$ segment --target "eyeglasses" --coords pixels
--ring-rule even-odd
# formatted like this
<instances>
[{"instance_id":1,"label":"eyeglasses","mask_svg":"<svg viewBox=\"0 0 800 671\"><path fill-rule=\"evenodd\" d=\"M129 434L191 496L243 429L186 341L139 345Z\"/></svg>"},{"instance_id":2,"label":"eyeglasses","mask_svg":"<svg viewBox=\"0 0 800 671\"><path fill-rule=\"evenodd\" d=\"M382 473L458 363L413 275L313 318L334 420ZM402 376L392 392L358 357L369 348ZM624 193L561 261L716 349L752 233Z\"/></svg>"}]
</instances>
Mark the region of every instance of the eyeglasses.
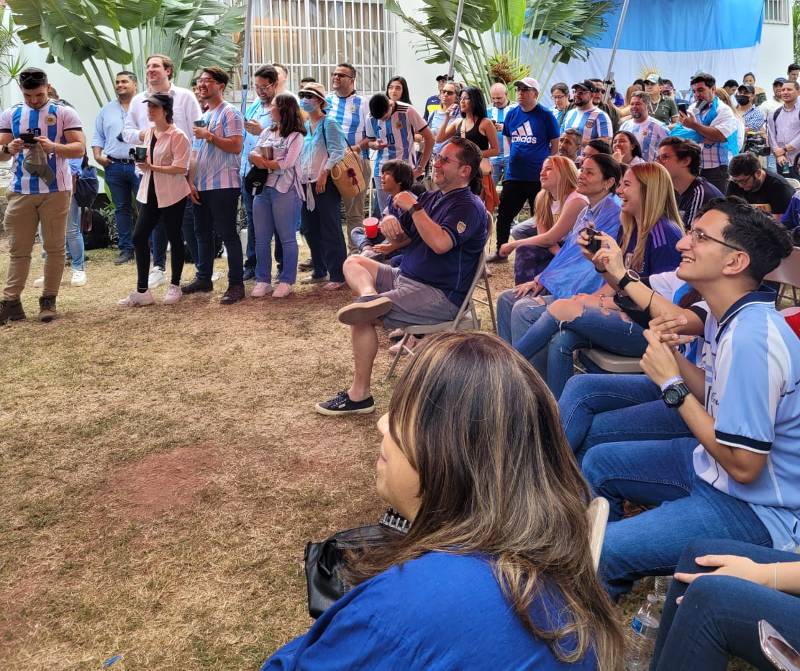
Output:
<instances>
[{"instance_id":1,"label":"eyeglasses","mask_svg":"<svg viewBox=\"0 0 800 671\"><path fill-rule=\"evenodd\" d=\"M712 241L737 251L744 251L739 247L728 243L724 241L709 235L700 229L693 228L688 232L692 239L693 243L708 241Z\"/></svg>"},{"instance_id":2,"label":"eyeglasses","mask_svg":"<svg viewBox=\"0 0 800 671\"><path fill-rule=\"evenodd\" d=\"M434 153L432 156L432 161L435 163L449 164L452 163L458 165L467 165L462 162L456 160L456 159L448 157L440 153Z\"/></svg>"},{"instance_id":3,"label":"eyeglasses","mask_svg":"<svg viewBox=\"0 0 800 671\"><path fill-rule=\"evenodd\" d=\"M254 87L257 92L262 91L266 91L270 89L274 88L275 84L269 84L265 85L255 85L255 87Z\"/></svg>"},{"instance_id":4,"label":"eyeglasses","mask_svg":"<svg viewBox=\"0 0 800 671\"><path fill-rule=\"evenodd\" d=\"M751 182L755 177L755 175L746 175L739 177L730 177L729 181L737 186L742 187L748 182Z\"/></svg>"},{"instance_id":5,"label":"eyeglasses","mask_svg":"<svg viewBox=\"0 0 800 671\"><path fill-rule=\"evenodd\" d=\"M339 73L336 72L332 73L331 78L353 78L353 76L349 74L345 73Z\"/></svg>"},{"instance_id":6,"label":"eyeglasses","mask_svg":"<svg viewBox=\"0 0 800 671\"><path fill-rule=\"evenodd\" d=\"M206 84L210 83L214 83L217 81L213 78L209 77L201 77L196 80L196 83L200 84L201 83Z\"/></svg>"}]
</instances>

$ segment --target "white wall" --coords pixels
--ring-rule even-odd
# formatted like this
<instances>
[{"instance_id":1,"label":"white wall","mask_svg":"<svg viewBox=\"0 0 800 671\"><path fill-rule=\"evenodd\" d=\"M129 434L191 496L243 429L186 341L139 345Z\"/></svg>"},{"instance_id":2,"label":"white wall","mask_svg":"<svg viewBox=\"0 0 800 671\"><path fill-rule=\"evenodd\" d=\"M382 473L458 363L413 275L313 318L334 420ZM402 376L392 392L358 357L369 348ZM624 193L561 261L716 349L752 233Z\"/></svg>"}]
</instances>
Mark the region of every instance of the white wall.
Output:
<instances>
[{"instance_id":1,"label":"white wall","mask_svg":"<svg viewBox=\"0 0 800 671\"><path fill-rule=\"evenodd\" d=\"M778 76L786 77L786 67L793 62L793 48L792 25L765 24L762 30L762 40L758 56L757 64L754 71L756 75L758 84L769 93L771 92L771 83ZM745 73L739 73L736 77L737 81Z\"/></svg>"}]
</instances>

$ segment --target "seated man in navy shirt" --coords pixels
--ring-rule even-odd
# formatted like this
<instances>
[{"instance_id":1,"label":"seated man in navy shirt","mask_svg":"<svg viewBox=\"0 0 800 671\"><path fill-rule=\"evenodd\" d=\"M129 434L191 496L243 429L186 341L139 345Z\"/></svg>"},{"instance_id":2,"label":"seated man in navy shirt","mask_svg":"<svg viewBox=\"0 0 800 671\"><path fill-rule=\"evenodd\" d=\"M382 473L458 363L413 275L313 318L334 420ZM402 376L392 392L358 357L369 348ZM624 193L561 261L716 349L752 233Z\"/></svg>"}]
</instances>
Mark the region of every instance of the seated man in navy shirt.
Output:
<instances>
[{"instance_id":1,"label":"seated man in navy shirt","mask_svg":"<svg viewBox=\"0 0 800 671\"><path fill-rule=\"evenodd\" d=\"M480 169L481 151L473 142L456 136L433 159L433 180L439 190L425 193L419 199L409 191L398 193L393 200L394 206L403 212L399 220L388 216L381 223L382 231L390 240L403 241L408 238L399 268L392 268L361 256L351 256L345 261L344 272L347 283L358 296L355 302L341 309L337 316L340 321L351 326L355 362L354 379L349 389L315 406L317 412L331 416L373 412L375 407L370 391L371 371L378 350L377 321L382 320L384 326L390 328L445 322L455 318L474 277L486 241L488 216L481 199L471 191L471 186L479 185L482 177Z\"/></svg>"}]
</instances>

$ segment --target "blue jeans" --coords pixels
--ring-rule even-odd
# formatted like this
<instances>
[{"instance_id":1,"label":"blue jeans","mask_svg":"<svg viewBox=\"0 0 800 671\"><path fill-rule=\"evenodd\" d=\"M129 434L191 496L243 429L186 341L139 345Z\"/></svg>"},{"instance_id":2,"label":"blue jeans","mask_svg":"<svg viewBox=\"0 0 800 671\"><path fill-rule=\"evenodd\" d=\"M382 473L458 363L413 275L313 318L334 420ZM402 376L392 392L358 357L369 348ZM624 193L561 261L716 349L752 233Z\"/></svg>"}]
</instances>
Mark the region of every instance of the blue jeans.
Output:
<instances>
[{"instance_id":1,"label":"blue jeans","mask_svg":"<svg viewBox=\"0 0 800 671\"><path fill-rule=\"evenodd\" d=\"M345 282L342 267L347 254L347 250L342 229L340 209L341 197L332 179L328 178L324 192L320 194L314 191L315 209L310 211L304 202L302 209L303 226L311 254L315 277L321 277L328 273L331 282ZM312 183L311 188L316 188Z\"/></svg>"},{"instance_id":2,"label":"blue jeans","mask_svg":"<svg viewBox=\"0 0 800 671\"><path fill-rule=\"evenodd\" d=\"M662 400L660 388L643 375L584 374L575 376L569 379L559 399L560 416L569 444L580 463L589 448L603 443L642 440L666 440L692 435L678 411L667 407Z\"/></svg>"},{"instance_id":3,"label":"blue jeans","mask_svg":"<svg viewBox=\"0 0 800 671\"><path fill-rule=\"evenodd\" d=\"M84 243L80 222L80 208L73 195L70 204L70 208L68 213L66 231L66 252L68 257L71 261L71 266L73 270L83 271L85 268Z\"/></svg>"},{"instance_id":4,"label":"blue jeans","mask_svg":"<svg viewBox=\"0 0 800 671\"><path fill-rule=\"evenodd\" d=\"M105 180L109 187L113 204L115 208L115 219L118 235L118 247L120 251L133 252L132 234L133 230L133 205L139 186L140 178L136 173L133 164L111 162L105 169Z\"/></svg>"},{"instance_id":5,"label":"blue jeans","mask_svg":"<svg viewBox=\"0 0 800 671\"><path fill-rule=\"evenodd\" d=\"M228 279L229 285L243 284L243 257L241 243L236 226L238 202L240 191L239 187L199 191L200 205L194 204L194 223L198 246L198 257L196 261L196 274L198 279L210 281L213 270L213 263L216 251L215 234L221 237L226 247L228 258ZM163 229L163 224L156 227Z\"/></svg>"},{"instance_id":6,"label":"blue jeans","mask_svg":"<svg viewBox=\"0 0 800 671\"><path fill-rule=\"evenodd\" d=\"M496 310L499 336L512 346L546 310L547 306L555 299L551 296L534 297L529 294L520 298L515 298L513 290L508 290L501 293L497 300ZM546 371L546 357L544 351L534 358L536 368L540 371ZM540 304L539 297L543 300L545 304Z\"/></svg>"},{"instance_id":7,"label":"blue jeans","mask_svg":"<svg viewBox=\"0 0 800 671\"><path fill-rule=\"evenodd\" d=\"M298 249L296 229L296 220L301 208L302 202L296 191L292 187L285 194L272 187L266 187L253 201L253 219L255 231L255 242L256 258L255 275L258 282L271 283L272 269L271 245L273 234L277 231L276 245L282 245L282 265L278 281L293 285L297 276Z\"/></svg>"},{"instance_id":8,"label":"blue jeans","mask_svg":"<svg viewBox=\"0 0 800 671\"><path fill-rule=\"evenodd\" d=\"M491 159L492 173L492 177L494 184L500 184L504 176L507 167L508 157L506 156L502 156L500 157L495 157Z\"/></svg>"},{"instance_id":9,"label":"blue jeans","mask_svg":"<svg viewBox=\"0 0 800 671\"><path fill-rule=\"evenodd\" d=\"M690 585L674 581L668 593L660 623L659 632L651 669L661 671L688 671L696 669L707 671L726 671L729 655L734 655L761 669L774 668L761 651L758 628L758 620L765 619L777 629L795 649L800 649L800 596L785 593L738 578L727 576L710 576L696 580ZM701 567L695 563L695 558L709 554L726 554L746 557L758 563L798 562L800 558L797 554L764 548L736 541L698 539L687 546L678 563L677 571L692 573L705 573L713 571L715 567ZM685 597L679 606L675 603L679 596Z\"/></svg>"},{"instance_id":10,"label":"blue jeans","mask_svg":"<svg viewBox=\"0 0 800 671\"><path fill-rule=\"evenodd\" d=\"M766 528L747 503L723 493L696 477L691 456L698 442L694 437L660 441L619 442L597 445L587 453L583 461L582 469L594 493L609 500L610 508L609 522L602 551L599 573L614 600L629 590L636 579L649 575L669 575L673 573L682 553L690 541L704 536L739 540L763 546L771 546L772 540ZM622 519L624 500L656 507L633 517Z\"/></svg>"},{"instance_id":11,"label":"blue jeans","mask_svg":"<svg viewBox=\"0 0 800 671\"><path fill-rule=\"evenodd\" d=\"M513 343L515 348L530 361L542 350L547 348L547 360L546 381L555 398L559 398L567 381L574 373L573 352L579 349L597 347L622 356L642 356L647 347L642 328L633 322L623 320L618 311L603 312L599 309L586 307L580 316L570 321L559 321L547 311L528 330L523 337Z\"/></svg>"},{"instance_id":12,"label":"blue jeans","mask_svg":"<svg viewBox=\"0 0 800 671\"><path fill-rule=\"evenodd\" d=\"M256 256L256 248L255 244L256 238L253 216L253 211L254 197L247 189L244 182L244 176L242 176L241 195L242 202L246 217L247 225L247 235L246 256L244 264L244 268L255 268L257 263Z\"/></svg>"}]
</instances>

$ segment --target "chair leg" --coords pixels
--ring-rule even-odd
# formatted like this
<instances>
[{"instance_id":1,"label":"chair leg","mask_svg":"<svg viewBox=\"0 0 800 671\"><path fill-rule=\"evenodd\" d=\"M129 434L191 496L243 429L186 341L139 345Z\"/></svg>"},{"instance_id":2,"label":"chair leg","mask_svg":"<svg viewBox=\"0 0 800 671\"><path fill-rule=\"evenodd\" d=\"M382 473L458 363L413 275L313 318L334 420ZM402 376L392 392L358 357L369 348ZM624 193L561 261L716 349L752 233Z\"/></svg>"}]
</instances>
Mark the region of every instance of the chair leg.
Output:
<instances>
[{"instance_id":1,"label":"chair leg","mask_svg":"<svg viewBox=\"0 0 800 671\"><path fill-rule=\"evenodd\" d=\"M489 309L491 322L493 327L494 333L497 334L498 332L495 311L494 304L492 298L491 291L489 283L489 279L484 268L484 274L485 290L487 297L487 301Z\"/></svg>"},{"instance_id":2,"label":"chair leg","mask_svg":"<svg viewBox=\"0 0 800 671\"><path fill-rule=\"evenodd\" d=\"M393 375L396 367L402 355L408 339L411 335L404 333L403 337L399 343L398 351L393 360L387 373L386 378L387 382Z\"/></svg>"}]
</instances>

